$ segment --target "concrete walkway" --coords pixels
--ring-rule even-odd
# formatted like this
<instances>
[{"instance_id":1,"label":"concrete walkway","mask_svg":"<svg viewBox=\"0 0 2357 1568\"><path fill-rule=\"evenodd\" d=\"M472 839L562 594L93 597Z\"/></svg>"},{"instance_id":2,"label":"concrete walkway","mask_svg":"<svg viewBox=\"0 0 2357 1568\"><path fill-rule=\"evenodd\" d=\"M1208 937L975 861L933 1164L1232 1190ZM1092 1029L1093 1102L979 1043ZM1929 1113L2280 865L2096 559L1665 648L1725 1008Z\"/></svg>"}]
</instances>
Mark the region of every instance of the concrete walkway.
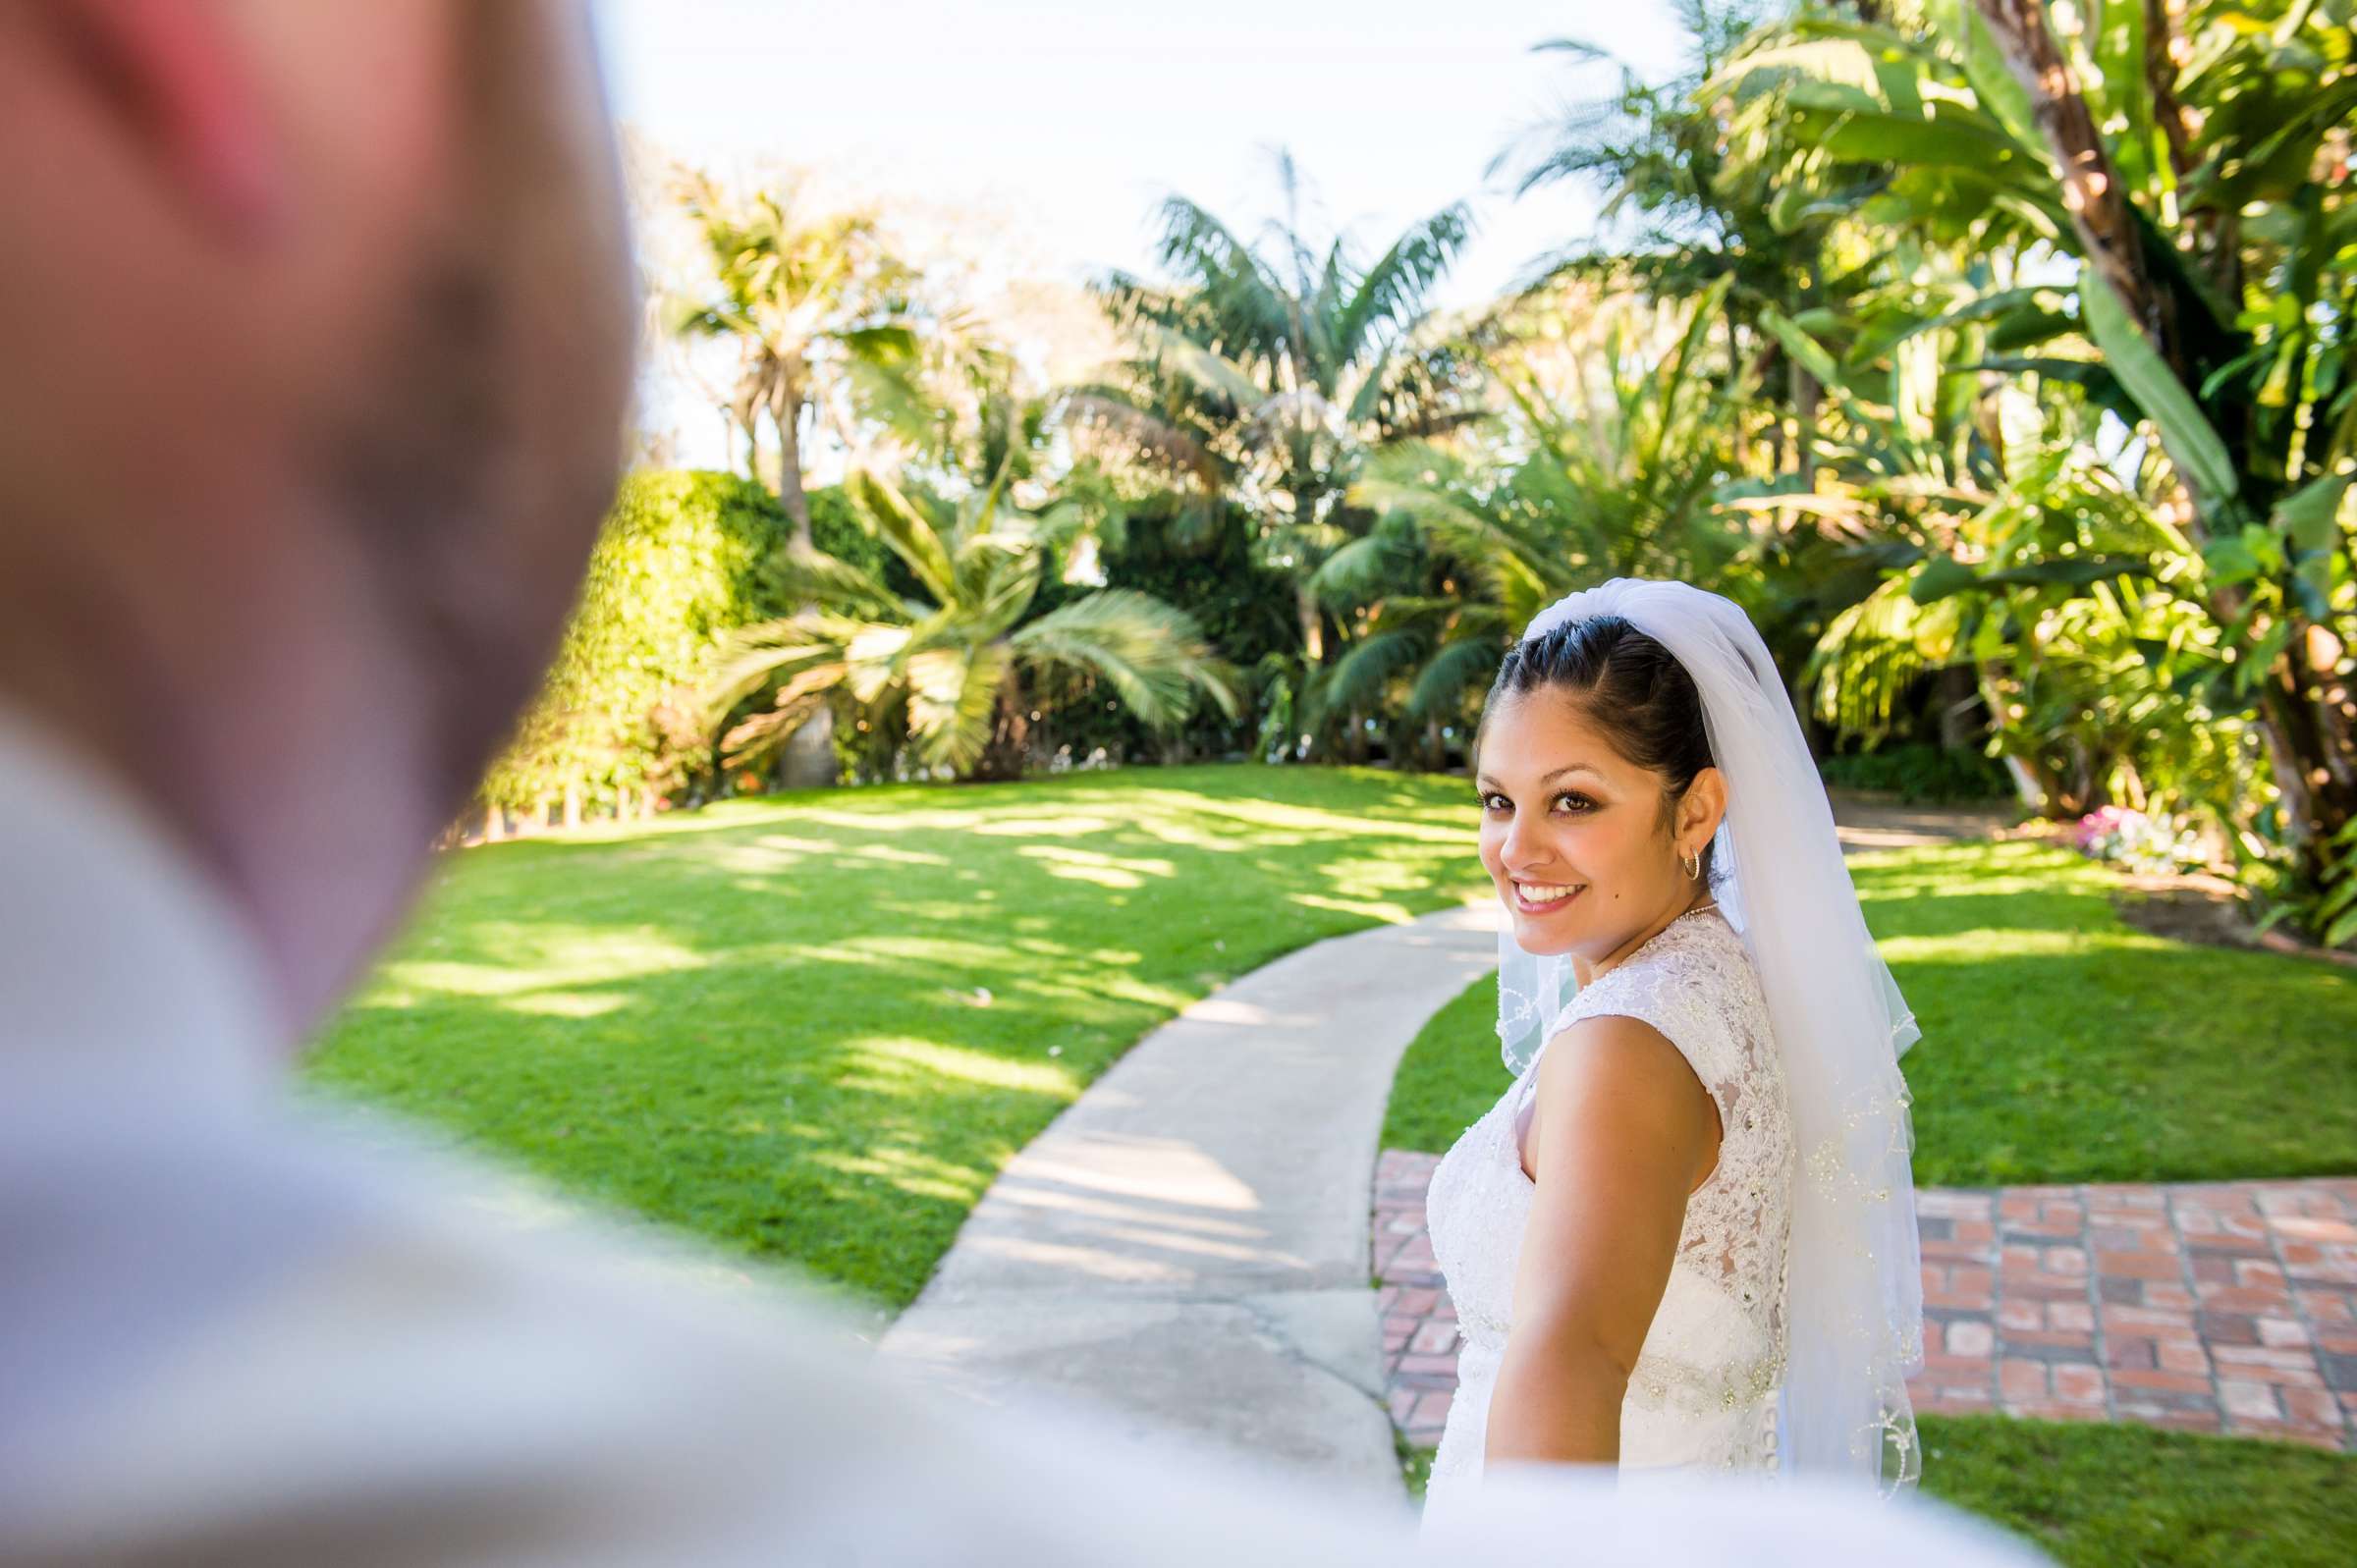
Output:
<instances>
[{"instance_id":1,"label":"concrete walkway","mask_svg":"<svg viewBox=\"0 0 2357 1568\"><path fill-rule=\"evenodd\" d=\"M987 1402L1013 1391L1079 1396L1128 1416L1140 1443L1172 1442L1172 1432L1397 1497L1401 1485L1385 1396L1381 1321L1368 1268L1368 1201L1382 1122L1398 1059L1425 1019L1495 965L1495 905L1337 938L1299 950L1231 984L1133 1047L1006 1168L972 1213L925 1292L883 1338L882 1352L919 1379Z\"/></svg>"}]
</instances>

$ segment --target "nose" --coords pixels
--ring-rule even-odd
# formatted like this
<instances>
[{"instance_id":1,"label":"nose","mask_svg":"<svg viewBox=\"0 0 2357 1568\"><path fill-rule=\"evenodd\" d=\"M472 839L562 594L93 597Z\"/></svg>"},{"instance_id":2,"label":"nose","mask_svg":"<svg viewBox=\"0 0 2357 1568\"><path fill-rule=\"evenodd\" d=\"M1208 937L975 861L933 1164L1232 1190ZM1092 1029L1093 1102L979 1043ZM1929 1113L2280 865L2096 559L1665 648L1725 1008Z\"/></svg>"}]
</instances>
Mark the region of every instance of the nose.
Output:
<instances>
[{"instance_id":1,"label":"nose","mask_svg":"<svg viewBox=\"0 0 2357 1568\"><path fill-rule=\"evenodd\" d=\"M1510 872L1525 868L1531 859L1536 832L1530 825L1531 820L1527 814L1517 811L1510 820L1501 844L1501 863Z\"/></svg>"}]
</instances>

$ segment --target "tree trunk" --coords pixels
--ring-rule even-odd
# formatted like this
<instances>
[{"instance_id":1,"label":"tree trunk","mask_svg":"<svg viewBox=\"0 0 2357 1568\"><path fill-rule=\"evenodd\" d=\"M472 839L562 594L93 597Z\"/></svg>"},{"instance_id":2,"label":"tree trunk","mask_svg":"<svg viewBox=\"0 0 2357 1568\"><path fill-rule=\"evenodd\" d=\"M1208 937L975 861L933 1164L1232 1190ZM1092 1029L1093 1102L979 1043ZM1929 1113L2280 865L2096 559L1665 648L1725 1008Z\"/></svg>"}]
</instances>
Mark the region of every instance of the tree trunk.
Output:
<instances>
[{"instance_id":1,"label":"tree trunk","mask_svg":"<svg viewBox=\"0 0 2357 1568\"><path fill-rule=\"evenodd\" d=\"M1973 668L1967 664L1945 667L1938 676L1940 744L1950 750L1976 749L1981 736L1981 726L1975 723L1971 710L1980 702L1978 683Z\"/></svg>"},{"instance_id":2,"label":"tree trunk","mask_svg":"<svg viewBox=\"0 0 2357 1568\"><path fill-rule=\"evenodd\" d=\"M1026 769L1029 727L1018 676L1010 668L1001 683L994 708L991 735L969 776L975 782L1013 781L1021 779Z\"/></svg>"},{"instance_id":3,"label":"tree trunk","mask_svg":"<svg viewBox=\"0 0 2357 1568\"><path fill-rule=\"evenodd\" d=\"M1301 637L1304 666L1300 689L1296 696L1296 713L1307 717L1307 703L1297 700L1311 690L1318 672L1323 668L1325 651L1322 612L1312 588L1305 579L1296 584L1296 614ZM1313 733L1309 739L1308 753L1299 759L1308 762L1321 747ZM1287 749L1289 761L1295 748L1292 735L1288 733Z\"/></svg>"},{"instance_id":4,"label":"tree trunk","mask_svg":"<svg viewBox=\"0 0 2357 1568\"><path fill-rule=\"evenodd\" d=\"M748 378L742 381L724 413L724 421L730 432L730 447L733 455L736 435L741 433L744 443L744 471L754 482L765 484L769 481L761 469L758 436L758 386Z\"/></svg>"},{"instance_id":5,"label":"tree trunk","mask_svg":"<svg viewBox=\"0 0 2357 1568\"><path fill-rule=\"evenodd\" d=\"M840 784L840 770L834 746L835 720L831 707L821 701L808 720L795 730L779 749L776 770L777 784L784 789L805 789L830 787Z\"/></svg>"},{"instance_id":6,"label":"tree trunk","mask_svg":"<svg viewBox=\"0 0 2357 1568\"><path fill-rule=\"evenodd\" d=\"M2141 235L2078 85L2048 27L2041 0L1974 0L2014 74L2024 83L2036 122L2064 187L2065 202L2089 271L2110 289L2190 392L2193 383L2170 293L2154 281L2143 253ZM2340 676L2317 668L2308 655L2307 622L2285 606L2295 631L2256 688L2260 722L2282 792L2281 802L2305 881L2318 886L2330 868L2329 841L2357 817L2357 711ZM2190 501L2188 534L2197 551L2220 531L2233 533L2242 520L2184 477L2191 470L2170 454ZM2213 591L2207 608L2221 627L2237 621L2247 598L2237 587ZM2173 90L2162 101L2165 134L2176 111ZM2235 242L2229 233L2218 238L2230 248Z\"/></svg>"},{"instance_id":7,"label":"tree trunk","mask_svg":"<svg viewBox=\"0 0 2357 1568\"><path fill-rule=\"evenodd\" d=\"M2201 161L2193 146L2194 133L2174 86L2177 70L2175 22L2184 0L2145 0L2145 72L2155 119L2164 134L2180 189L2192 180ZM2185 221L2194 242L2194 256L2221 297L2238 300L2242 296L2238 216L2207 206Z\"/></svg>"},{"instance_id":8,"label":"tree trunk","mask_svg":"<svg viewBox=\"0 0 2357 1568\"><path fill-rule=\"evenodd\" d=\"M2042 817L2050 816L2053 810L2052 795L2038 773L2021 756L2005 751L2000 759L2014 784L2018 800L2025 809Z\"/></svg>"},{"instance_id":9,"label":"tree trunk","mask_svg":"<svg viewBox=\"0 0 2357 1568\"><path fill-rule=\"evenodd\" d=\"M1803 479L1805 489L1815 488L1816 460L1814 446L1818 405L1822 397L1822 388L1812 373L1794 356L1786 358L1788 398L1793 411L1794 431L1793 470Z\"/></svg>"},{"instance_id":10,"label":"tree trunk","mask_svg":"<svg viewBox=\"0 0 2357 1568\"><path fill-rule=\"evenodd\" d=\"M780 452L778 499L795 527L795 544L807 550L813 544L809 507L803 481L799 424L806 403L793 377L782 378L774 397L771 411L779 436Z\"/></svg>"},{"instance_id":11,"label":"tree trunk","mask_svg":"<svg viewBox=\"0 0 2357 1568\"><path fill-rule=\"evenodd\" d=\"M1322 614L1313 589L1305 580L1296 586L1296 607L1304 659L1313 669L1322 666L1324 659L1324 647Z\"/></svg>"},{"instance_id":12,"label":"tree trunk","mask_svg":"<svg viewBox=\"0 0 2357 1568\"><path fill-rule=\"evenodd\" d=\"M2167 291L2153 287L2143 256L2141 235L2115 170L2111 167L2084 96L2046 21L2044 0L1974 0L2014 76L2021 82L2060 182L2087 266L2111 289L2181 378L2185 374Z\"/></svg>"},{"instance_id":13,"label":"tree trunk","mask_svg":"<svg viewBox=\"0 0 2357 1568\"><path fill-rule=\"evenodd\" d=\"M795 546L804 550L814 548L809 505L804 488L798 427L805 405L797 384L791 375L781 378L771 407L780 442L778 500L794 525ZM831 706L822 702L780 749L777 776L781 787L792 789L830 787L842 782L834 741L834 714Z\"/></svg>"}]
</instances>

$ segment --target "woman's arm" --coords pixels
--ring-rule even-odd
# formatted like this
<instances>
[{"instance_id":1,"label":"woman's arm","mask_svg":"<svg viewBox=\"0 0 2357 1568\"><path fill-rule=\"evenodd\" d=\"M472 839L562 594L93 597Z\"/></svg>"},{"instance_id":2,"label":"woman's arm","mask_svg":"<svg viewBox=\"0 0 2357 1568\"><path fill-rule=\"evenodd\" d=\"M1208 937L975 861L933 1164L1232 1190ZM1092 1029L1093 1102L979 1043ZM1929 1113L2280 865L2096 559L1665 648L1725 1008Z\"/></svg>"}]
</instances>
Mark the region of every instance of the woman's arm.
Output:
<instances>
[{"instance_id":1,"label":"woman's arm","mask_svg":"<svg viewBox=\"0 0 2357 1568\"><path fill-rule=\"evenodd\" d=\"M1539 1066L1527 1159L1538 1187L1516 1270L1511 1329L1488 1415L1486 1460L1614 1463L1618 1459L1620 1407L1629 1378L1668 1283L1689 1195L1716 1165L1721 1132L1717 1108L1682 1054L1653 1027L1629 1017L1598 1016L1578 1021L1555 1040Z\"/></svg>"}]
</instances>

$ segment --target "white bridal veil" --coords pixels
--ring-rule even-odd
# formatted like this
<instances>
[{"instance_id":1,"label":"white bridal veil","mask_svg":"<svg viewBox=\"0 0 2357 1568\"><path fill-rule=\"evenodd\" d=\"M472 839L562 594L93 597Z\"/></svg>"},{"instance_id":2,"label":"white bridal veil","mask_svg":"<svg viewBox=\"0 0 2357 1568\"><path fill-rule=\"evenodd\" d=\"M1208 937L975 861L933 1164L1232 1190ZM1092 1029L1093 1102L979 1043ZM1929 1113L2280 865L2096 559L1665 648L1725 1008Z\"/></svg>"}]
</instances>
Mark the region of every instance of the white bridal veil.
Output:
<instances>
[{"instance_id":1,"label":"white bridal veil","mask_svg":"<svg viewBox=\"0 0 2357 1568\"><path fill-rule=\"evenodd\" d=\"M1787 1264L1788 1357L1780 1412L1780 1467L1789 1473L1849 1475L1893 1490L1914 1483L1921 1469L1905 1378L1923 1365L1921 1280L1907 1087L1896 1060L1921 1033L1867 932L1835 831L1830 805L1781 679L1750 619L1728 599L1678 582L1617 578L1561 600L1530 622L1524 641L1574 622L1616 615L1663 645L1690 676L1701 698L1712 758L1727 782L1727 813L1714 842L1717 903L1742 939L1759 975L1786 1080L1799 1163ZM1527 954L1508 931L1502 935L1498 1028L1507 1066L1519 1075L1549 1036L1573 985L1568 958Z\"/></svg>"}]
</instances>

